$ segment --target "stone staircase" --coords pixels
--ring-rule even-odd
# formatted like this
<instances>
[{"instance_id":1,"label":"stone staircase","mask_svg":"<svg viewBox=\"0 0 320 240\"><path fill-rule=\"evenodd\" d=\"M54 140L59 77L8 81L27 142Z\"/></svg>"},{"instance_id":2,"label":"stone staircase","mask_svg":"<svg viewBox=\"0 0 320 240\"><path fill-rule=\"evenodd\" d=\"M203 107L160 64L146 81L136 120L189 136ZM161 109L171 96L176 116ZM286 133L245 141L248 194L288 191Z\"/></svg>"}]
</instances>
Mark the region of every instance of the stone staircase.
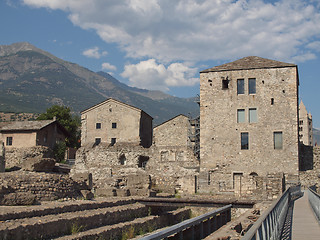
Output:
<instances>
[{"instance_id":1,"label":"stone staircase","mask_svg":"<svg viewBox=\"0 0 320 240\"><path fill-rule=\"evenodd\" d=\"M134 198L125 198L112 200L108 199L91 201L83 200L79 201L59 202L49 202L38 206L8 207L0 206L0 239L6 240L13 239L17 240L40 239L128 239L154 230L160 228L179 222L190 217L190 210L186 209L180 209L156 215L151 215L152 211L149 207L139 203Z\"/></svg>"}]
</instances>

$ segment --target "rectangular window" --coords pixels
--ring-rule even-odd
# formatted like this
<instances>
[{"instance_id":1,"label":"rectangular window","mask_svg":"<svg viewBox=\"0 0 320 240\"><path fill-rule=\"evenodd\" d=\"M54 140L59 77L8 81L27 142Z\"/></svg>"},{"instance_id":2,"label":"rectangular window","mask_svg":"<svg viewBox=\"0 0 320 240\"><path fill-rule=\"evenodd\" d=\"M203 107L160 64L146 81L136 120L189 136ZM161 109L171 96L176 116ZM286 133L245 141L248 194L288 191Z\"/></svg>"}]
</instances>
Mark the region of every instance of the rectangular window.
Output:
<instances>
[{"instance_id":1,"label":"rectangular window","mask_svg":"<svg viewBox=\"0 0 320 240\"><path fill-rule=\"evenodd\" d=\"M274 149L282 149L283 147L283 141L282 132L274 132Z\"/></svg>"},{"instance_id":2,"label":"rectangular window","mask_svg":"<svg viewBox=\"0 0 320 240\"><path fill-rule=\"evenodd\" d=\"M237 112L237 122L240 123L244 123L245 121L245 109L238 109Z\"/></svg>"},{"instance_id":3,"label":"rectangular window","mask_svg":"<svg viewBox=\"0 0 320 240\"><path fill-rule=\"evenodd\" d=\"M12 146L12 144L13 138L11 137L7 137L6 140L6 145L8 146Z\"/></svg>"},{"instance_id":4,"label":"rectangular window","mask_svg":"<svg viewBox=\"0 0 320 240\"><path fill-rule=\"evenodd\" d=\"M101 129L101 123L96 123L96 129Z\"/></svg>"},{"instance_id":5,"label":"rectangular window","mask_svg":"<svg viewBox=\"0 0 320 240\"><path fill-rule=\"evenodd\" d=\"M95 145L99 145L101 142L101 138L95 138Z\"/></svg>"},{"instance_id":6,"label":"rectangular window","mask_svg":"<svg viewBox=\"0 0 320 240\"><path fill-rule=\"evenodd\" d=\"M111 138L111 146L113 146L116 142L116 138Z\"/></svg>"},{"instance_id":7,"label":"rectangular window","mask_svg":"<svg viewBox=\"0 0 320 240\"><path fill-rule=\"evenodd\" d=\"M229 83L228 76L225 80L223 77L222 82L222 88L223 90L228 89L228 85Z\"/></svg>"},{"instance_id":8,"label":"rectangular window","mask_svg":"<svg viewBox=\"0 0 320 240\"><path fill-rule=\"evenodd\" d=\"M237 82L237 94L244 94L244 79L238 79Z\"/></svg>"},{"instance_id":9,"label":"rectangular window","mask_svg":"<svg viewBox=\"0 0 320 240\"><path fill-rule=\"evenodd\" d=\"M255 108L250 108L249 111L249 123L253 123L257 122L257 109Z\"/></svg>"},{"instance_id":10,"label":"rectangular window","mask_svg":"<svg viewBox=\"0 0 320 240\"><path fill-rule=\"evenodd\" d=\"M303 120L300 120L299 123L299 125L303 125Z\"/></svg>"},{"instance_id":11,"label":"rectangular window","mask_svg":"<svg viewBox=\"0 0 320 240\"><path fill-rule=\"evenodd\" d=\"M254 78L249 78L248 81L248 90L249 94L256 94L256 79Z\"/></svg>"},{"instance_id":12,"label":"rectangular window","mask_svg":"<svg viewBox=\"0 0 320 240\"><path fill-rule=\"evenodd\" d=\"M113 129L117 128L117 123L112 123L112 127Z\"/></svg>"},{"instance_id":13,"label":"rectangular window","mask_svg":"<svg viewBox=\"0 0 320 240\"><path fill-rule=\"evenodd\" d=\"M241 149L244 150L249 149L249 136L248 132L243 132L245 133L241 133Z\"/></svg>"}]
</instances>

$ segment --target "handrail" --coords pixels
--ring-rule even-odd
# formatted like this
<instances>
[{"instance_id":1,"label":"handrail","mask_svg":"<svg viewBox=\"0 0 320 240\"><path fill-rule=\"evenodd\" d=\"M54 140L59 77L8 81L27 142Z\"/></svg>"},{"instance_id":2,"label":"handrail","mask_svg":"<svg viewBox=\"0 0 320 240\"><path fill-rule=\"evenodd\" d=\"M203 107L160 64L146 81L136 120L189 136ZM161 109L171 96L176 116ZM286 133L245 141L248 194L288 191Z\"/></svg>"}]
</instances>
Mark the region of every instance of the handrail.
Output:
<instances>
[{"instance_id":1,"label":"handrail","mask_svg":"<svg viewBox=\"0 0 320 240\"><path fill-rule=\"evenodd\" d=\"M281 232L286 216L290 201L294 197L301 195L301 187L299 184L298 186L294 186L287 189L268 209L255 223L244 236L241 240L266 239L264 240L275 239L280 239Z\"/></svg>"},{"instance_id":2,"label":"handrail","mask_svg":"<svg viewBox=\"0 0 320 240\"><path fill-rule=\"evenodd\" d=\"M154 233L150 235L140 238L140 240L156 240L165 238L174 234L179 233L191 227L198 225L211 218L214 217L219 214L227 211L230 213L227 215L230 215L232 204L228 205L197 217L190 219L186 220L182 222L167 228L159 232ZM226 220L229 221L231 220L231 216L228 216Z\"/></svg>"},{"instance_id":3,"label":"handrail","mask_svg":"<svg viewBox=\"0 0 320 240\"><path fill-rule=\"evenodd\" d=\"M319 223L320 223L320 195L314 191L310 188L308 188L308 194L309 202L312 208L314 213L316 216Z\"/></svg>"}]
</instances>

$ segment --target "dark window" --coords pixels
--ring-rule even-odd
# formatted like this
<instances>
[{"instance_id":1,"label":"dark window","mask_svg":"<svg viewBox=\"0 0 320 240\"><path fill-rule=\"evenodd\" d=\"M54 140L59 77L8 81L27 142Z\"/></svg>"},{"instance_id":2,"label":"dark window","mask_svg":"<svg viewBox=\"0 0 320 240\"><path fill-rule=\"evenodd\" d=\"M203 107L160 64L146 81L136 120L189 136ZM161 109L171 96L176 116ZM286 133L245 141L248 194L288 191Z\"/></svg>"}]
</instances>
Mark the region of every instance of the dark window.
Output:
<instances>
[{"instance_id":1,"label":"dark window","mask_svg":"<svg viewBox=\"0 0 320 240\"><path fill-rule=\"evenodd\" d=\"M117 123L112 123L112 127L113 129L117 128Z\"/></svg>"},{"instance_id":2,"label":"dark window","mask_svg":"<svg viewBox=\"0 0 320 240\"><path fill-rule=\"evenodd\" d=\"M101 142L101 138L95 138L95 145L99 145Z\"/></svg>"},{"instance_id":3,"label":"dark window","mask_svg":"<svg viewBox=\"0 0 320 240\"><path fill-rule=\"evenodd\" d=\"M248 83L248 88L249 94L256 94L256 79L254 78L249 78Z\"/></svg>"},{"instance_id":4,"label":"dark window","mask_svg":"<svg viewBox=\"0 0 320 240\"><path fill-rule=\"evenodd\" d=\"M96 129L101 129L101 123L96 123Z\"/></svg>"},{"instance_id":5,"label":"dark window","mask_svg":"<svg viewBox=\"0 0 320 240\"><path fill-rule=\"evenodd\" d=\"M274 105L274 98L271 98L271 105Z\"/></svg>"},{"instance_id":6,"label":"dark window","mask_svg":"<svg viewBox=\"0 0 320 240\"><path fill-rule=\"evenodd\" d=\"M241 134L241 149L246 150L244 149L249 149L249 134L246 132L242 133Z\"/></svg>"},{"instance_id":7,"label":"dark window","mask_svg":"<svg viewBox=\"0 0 320 240\"><path fill-rule=\"evenodd\" d=\"M237 82L237 94L244 94L244 79L238 79Z\"/></svg>"},{"instance_id":8,"label":"dark window","mask_svg":"<svg viewBox=\"0 0 320 240\"><path fill-rule=\"evenodd\" d=\"M274 132L274 149L282 149L283 147L283 145L282 132Z\"/></svg>"},{"instance_id":9,"label":"dark window","mask_svg":"<svg viewBox=\"0 0 320 240\"><path fill-rule=\"evenodd\" d=\"M11 146L12 144L13 138L11 137L7 137L6 140L6 144L7 146Z\"/></svg>"},{"instance_id":10,"label":"dark window","mask_svg":"<svg viewBox=\"0 0 320 240\"><path fill-rule=\"evenodd\" d=\"M149 157L147 156L139 156L139 158L138 167L141 168L145 169L148 161L149 161Z\"/></svg>"},{"instance_id":11,"label":"dark window","mask_svg":"<svg viewBox=\"0 0 320 240\"><path fill-rule=\"evenodd\" d=\"M299 123L301 125L303 125L303 120L300 120Z\"/></svg>"},{"instance_id":12,"label":"dark window","mask_svg":"<svg viewBox=\"0 0 320 240\"><path fill-rule=\"evenodd\" d=\"M228 89L228 86L229 82L228 78L224 79L223 77L222 82L222 89Z\"/></svg>"},{"instance_id":13,"label":"dark window","mask_svg":"<svg viewBox=\"0 0 320 240\"><path fill-rule=\"evenodd\" d=\"M116 142L116 138L111 138L111 146L113 146Z\"/></svg>"}]
</instances>

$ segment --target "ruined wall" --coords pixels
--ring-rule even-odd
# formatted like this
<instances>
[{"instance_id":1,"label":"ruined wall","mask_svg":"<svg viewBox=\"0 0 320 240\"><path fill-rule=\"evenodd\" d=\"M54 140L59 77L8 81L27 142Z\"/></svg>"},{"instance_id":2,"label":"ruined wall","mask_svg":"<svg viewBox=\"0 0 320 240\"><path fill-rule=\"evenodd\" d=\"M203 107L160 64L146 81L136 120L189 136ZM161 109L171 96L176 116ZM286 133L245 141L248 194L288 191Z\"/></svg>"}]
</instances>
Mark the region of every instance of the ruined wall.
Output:
<instances>
[{"instance_id":1,"label":"ruined wall","mask_svg":"<svg viewBox=\"0 0 320 240\"><path fill-rule=\"evenodd\" d=\"M0 143L0 172L4 172L5 170L5 151L4 144L1 140Z\"/></svg>"},{"instance_id":2,"label":"ruined wall","mask_svg":"<svg viewBox=\"0 0 320 240\"><path fill-rule=\"evenodd\" d=\"M45 201L54 200L67 197L77 197L81 196L80 190L89 188L83 183L75 182L67 175L44 173L27 172L20 170L20 171L1 173L0 176L0 198L2 198L6 195L12 193L30 193L34 195L37 200Z\"/></svg>"},{"instance_id":3,"label":"ruined wall","mask_svg":"<svg viewBox=\"0 0 320 240\"><path fill-rule=\"evenodd\" d=\"M198 170L199 162L194 158L193 153L189 150L171 147L170 149L157 147L145 148L139 146L124 144L118 144L111 146L101 144L94 147L82 147L77 151L75 164L71 170L71 174L82 173L92 173L92 177L95 190L100 189L108 189L109 193L104 192L105 195L114 195L116 191L120 194L128 194L127 189L132 195L149 194L144 190L152 189L173 192L177 189L183 191L194 193L194 176Z\"/></svg>"},{"instance_id":4,"label":"ruined wall","mask_svg":"<svg viewBox=\"0 0 320 240\"><path fill-rule=\"evenodd\" d=\"M42 146L34 146L36 147L22 148L6 148L5 150L5 154L6 168L10 168L15 166L20 167L21 167L22 162L28 158L42 157L45 158L52 158L53 156L52 150L50 148Z\"/></svg>"},{"instance_id":5,"label":"ruined wall","mask_svg":"<svg viewBox=\"0 0 320 240\"><path fill-rule=\"evenodd\" d=\"M206 176L210 175L230 192L238 192L245 179L249 179L250 175L256 175L260 177L266 177L270 173L281 173L298 176L298 103L297 72L295 67L286 67L282 68L258 69L249 70L228 71L200 73L200 121L201 133L200 144L201 148L200 155L201 162L200 171ZM282 132L282 138L283 142L282 149L274 149L274 132ZM256 78L256 94L248 94L248 78ZM241 149L241 133L249 133L249 149ZM237 94L237 79L244 79L244 94ZM257 121L249 121L249 109L256 109ZM238 122L237 114L240 109L244 109L244 122ZM228 88L222 89L222 79L228 78ZM206 185L205 191L210 191L210 185ZM199 182L206 182L204 178Z\"/></svg>"},{"instance_id":6,"label":"ruined wall","mask_svg":"<svg viewBox=\"0 0 320 240\"><path fill-rule=\"evenodd\" d=\"M320 147L318 146L313 147L311 146L306 146L302 145L301 148L301 157L300 162L301 168L299 172L299 176L302 187L306 188L311 186L315 186L316 187L318 192L319 192L320 182Z\"/></svg>"}]
</instances>

